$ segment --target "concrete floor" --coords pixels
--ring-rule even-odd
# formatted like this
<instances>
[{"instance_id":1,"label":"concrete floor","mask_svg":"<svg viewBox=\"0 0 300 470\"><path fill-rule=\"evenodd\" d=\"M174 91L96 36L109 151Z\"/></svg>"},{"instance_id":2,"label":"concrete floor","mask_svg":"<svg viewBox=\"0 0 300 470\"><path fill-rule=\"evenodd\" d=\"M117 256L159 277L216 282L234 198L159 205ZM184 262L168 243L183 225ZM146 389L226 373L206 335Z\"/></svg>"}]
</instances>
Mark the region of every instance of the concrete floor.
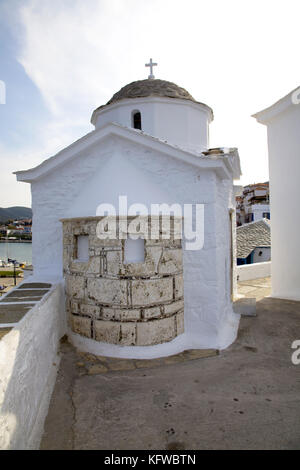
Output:
<instances>
[{"instance_id":1,"label":"concrete floor","mask_svg":"<svg viewBox=\"0 0 300 470\"><path fill-rule=\"evenodd\" d=\"M291 363L291 343L296 339L300 339L300 303L269 298L265 298L257 303L257 317L245 317L241 319L238 339L231 347L217 355L211 352L210 357L199 358L195 355L176 355L169 363L157 361L146 361L138 367L129 360L119 361L115 369L107 366L107 359L78 353L66 342L61 345L62 361L45 426L41 449L159 449L179 450L188 449L300 449L300 367Z\"/></svg>"},{"instance_id":2,"label":"concrete floor","mask_svg":"<svg viewBox=\"0 0 300 470\"><path fill-rule=\"evenodd\" d=\"M241 296L254 298L258 301L271 294L271 278L269 277L267 278L262 278L253 280L243 281L238 282L238 292Z\"/></svg>"}]
</instances>

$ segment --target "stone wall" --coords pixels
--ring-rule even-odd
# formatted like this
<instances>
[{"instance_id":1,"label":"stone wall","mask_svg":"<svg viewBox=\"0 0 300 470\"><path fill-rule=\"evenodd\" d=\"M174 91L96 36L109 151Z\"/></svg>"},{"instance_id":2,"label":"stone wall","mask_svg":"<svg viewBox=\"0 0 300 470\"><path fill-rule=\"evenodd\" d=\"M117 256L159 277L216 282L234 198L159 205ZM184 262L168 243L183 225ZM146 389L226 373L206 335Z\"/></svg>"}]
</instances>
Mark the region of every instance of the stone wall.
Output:
<instances>
[{"instance_id":1,"label":"stone wall","mask_svg":"<svg viewBox=\"0 0 300 470\"><path fill-rule=\"evenodd\" d=\"M174 231L174 218L171 218L171 232L167 234L160 228L159 239L148 239L150 222L147 217L143 219L146 230L142 235L144 239L144 262L136 263L124 263L125 240L121 234L124 229L124 222L117 221L117 239L100 239L97 224L103 219L99 217L63 219L63 262L66 285L66 305L71 329L76 333L101 342L129 346L134 345L143 346L169 342L184 331L183 269L181 240L176 238ZM84 262L77 260L77 238L88 234L89 260ZM126 228L133 221L134 217L128 217Z\"/></svg>"}]
</instances>

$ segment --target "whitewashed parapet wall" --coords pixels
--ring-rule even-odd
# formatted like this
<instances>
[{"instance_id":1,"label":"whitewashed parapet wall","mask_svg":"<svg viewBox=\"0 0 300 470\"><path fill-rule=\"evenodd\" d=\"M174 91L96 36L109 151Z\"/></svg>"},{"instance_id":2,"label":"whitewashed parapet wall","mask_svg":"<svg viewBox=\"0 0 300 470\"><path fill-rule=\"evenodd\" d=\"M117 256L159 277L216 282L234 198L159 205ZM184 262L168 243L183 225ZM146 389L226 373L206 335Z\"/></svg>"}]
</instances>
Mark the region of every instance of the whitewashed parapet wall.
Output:
<instances>
[{"instance_id":1,"label":"whitewashed parapet wall","mask_svg":"<svg viewBox=\"0 0 300 470\"><path fill-rule=\"evenodd\" d=\"M27 450L38 449L43 432L44 423L48 410L51 397L55 383L57 371L60 363L60 357L58 351L60 339L66 332L63 283L54 283L41 301L37 302L34 306L11 331L0 340L0 450ZM41 280L32 278L32 282Z\"/></svg>"},{"instance_id":2,"label":"whitewashed parapet wall","mask_svg":"<svg viewBox=\"0 0 300 470\"><path fill-rule=\"evenodd\" d=\"M174 218L172 217L169 239L165 239L161 230L159 239L148 239L145 235L144 248L144 262L134 263L125 263L124 256L125 239L119 239L119 230L117 230L117 239L102 239L97 236L96 229L101 217L63 219L63 256L64 274L66 281L66 305L71 329L78 334L102 342L126 346L146 346L168 342L184 332L183 267L181 239L174 239ZM77 259L77 244L78 236L88 235L89 260L82 262ZM147 217L147 225L150 231L150 218ZM132 221L133 217L128 217L128 224Z\"/></svg>"}]
</instances>

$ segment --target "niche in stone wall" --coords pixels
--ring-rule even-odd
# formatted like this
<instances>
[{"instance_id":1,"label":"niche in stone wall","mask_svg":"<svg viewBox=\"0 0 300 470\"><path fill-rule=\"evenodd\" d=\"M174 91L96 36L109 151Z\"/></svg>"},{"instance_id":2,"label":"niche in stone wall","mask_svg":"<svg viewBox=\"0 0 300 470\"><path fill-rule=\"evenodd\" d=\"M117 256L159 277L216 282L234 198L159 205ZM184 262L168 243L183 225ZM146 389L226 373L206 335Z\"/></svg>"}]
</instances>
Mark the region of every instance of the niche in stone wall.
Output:
<instances>
[{"instance_id":1,"label":"niche in stone wall","mask_svg":"<svg viewBox=\"0 0 300 470\"><path fill-rule=\"evenodd\" d=\"M136 239L136 240L129 238L125 240L124 247L124 264L137 263L143 263L145 260L145 240L140 238Z\"/></svg>"},{"instance_id":2,"label":"niche in stone wall","mask_svg":"<svg viewBox=\"0 0 300 470\"><path fill-rule=\"evenodd\" d=\"M76 242L77 252L75 257L77 261L81 262L85 262L89 261L89 236L87 235L80 235L76 237Z\"/></svg>"}]
</instances>

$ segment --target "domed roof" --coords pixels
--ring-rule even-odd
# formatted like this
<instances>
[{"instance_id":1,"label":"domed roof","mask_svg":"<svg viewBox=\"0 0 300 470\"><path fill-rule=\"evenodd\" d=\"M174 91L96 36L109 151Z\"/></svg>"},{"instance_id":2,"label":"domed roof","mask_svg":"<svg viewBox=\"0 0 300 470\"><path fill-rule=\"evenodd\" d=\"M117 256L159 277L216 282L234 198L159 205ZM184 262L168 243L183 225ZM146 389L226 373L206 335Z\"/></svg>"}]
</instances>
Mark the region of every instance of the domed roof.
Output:
<instances>
[{"instance_id":1,"label":"domed roof","mask_svg":"<svg viewBox=\"0 0 300 470\"><path fill-rule=\"evenodd\" d=\"M107 103L107 105L111 104L123 99L134 98L139 98L151 96L155 96L173 98L189 100L195 102L197 101L189 94L187 90L178 86L174 83L168 81L157 79L146 79L133 82L125 86L119 91L113 95L113 96Z\"/></svg>"},{"instance_id":2,"label":"domed roof","mask_svg":"<svg viewBox=\"0 0 300 470\"><path fill-rule=\"evenodd\" d=\"M95 114L107 106L118 102L125 99L143 98L153 96L186 100L207 107L213 119L213 112L211 108L203 103L196 101L190 93L185 89L175 84L175 83L164 80L156 79L148 79L135 81L125 86L112 96L112 98L104 105L100 106L94 110L91 121L93 123Z\"/></svg>"}]
</instances>

